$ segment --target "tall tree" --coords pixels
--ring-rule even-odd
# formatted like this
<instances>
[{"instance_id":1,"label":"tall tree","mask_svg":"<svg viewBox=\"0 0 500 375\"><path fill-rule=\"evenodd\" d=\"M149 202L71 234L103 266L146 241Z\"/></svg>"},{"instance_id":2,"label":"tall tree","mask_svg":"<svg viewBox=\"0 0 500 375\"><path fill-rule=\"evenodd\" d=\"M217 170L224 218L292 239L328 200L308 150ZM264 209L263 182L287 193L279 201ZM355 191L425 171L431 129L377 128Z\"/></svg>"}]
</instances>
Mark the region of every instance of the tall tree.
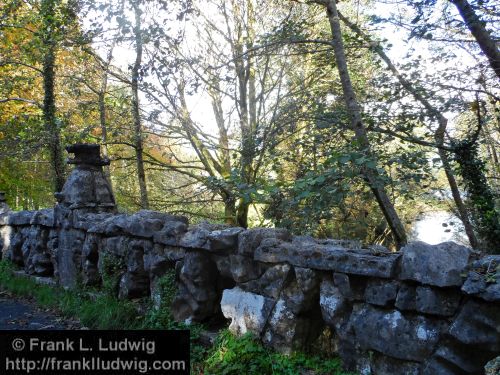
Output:
<instances>
[{"instance_id":1,"label":"tall tree","mask_svg":"<svg viewBox=\"0 0 500 375\"><path fill-rule=\"evenodd\" d=\"M490 65L499 79L500 79L500 50L498 46L498 41L495 40L485 26L485 22L481 20L470 3L466 0L448 0L455 5L468 28L476 40L482 51L486 56Z\"/></svg>"},{"instance_id":2,"label":"tall tree","mask_svg":"<svg viewBox=\"0 0 500 375\"><path fill-rule=\"evenodd\" d=\"M141 78L141 68L143 52L143 32L141 24L141 17L142 13L139 1L130 1L133 9L135 23L133 27L133 32L135 40L135 51L136 55L134 64L132 68L131 84L132 96L132 110L134 122L134 140L137 165L137 174L140 191L140 200L141 208L148 209L149 205L143 155L143 134L141 120L139 92L139 82Z\"/></svg>"},{"instance_id":3,"label":"tall tree","mask_svg":"<svg viewBox=\"0 0 500 375\"><path fill-rule=\"evenodd\" d=\"M424 108L430 119L437 120L438 126L434 133L434 137L438 154L442 162L443 166L460 218L464 225L467 236L472 247L476 248L478 244L472 225L469 218L469 214L461 196L458 185L453 172L451 162L448 156L448 151L444 149L445 139L445 134L448 124L448 119L426 98L425 91L422 87L416 87L415 84L406 79L397 68L389 57L384 51L382 46L365 33L355 24L340 13L339 18L357 35L371 46L373 51L384 61L389 69L400 83L402 87L410 93Z\"/></svg>"},{"instance_id":4,"label":"tall tree","mask_svg":"<svg viewBox=\"0 0 500 375\"><path fill-rule=\"evenodd\" d=\"M263 179L266 166L266 158L280 124L280 116L284 115L280 110L284 98L291 93L283 91L284 68L288 62L266 53L259 54L255 41L257 33L266 31L262 25L270 20L266 15L263 7L257 6L255 0L229 2L217 0L208 3L202 2L196 4L199 8L200 22L195 24L196 36L189 40L189 44L178 43L175 39L165 40L155 55L154 76L160 84L150 84L144 87L149 96L160 108L171 116L173 122L167 122L160 116L153 117L156 124L166 130L163 135L175 140L183 139L192 150L192 158L179 158L175 164L163 165L167 169L188 175L217 195L224 205L224 221L247 227L249 208L256 200L259 180ZM192 96L202 90L206 90L213 113L200 120L192 109ZM211 18L203 11L209 5L214 13ZM213 125L213 130L206 130L206 125ZM221 22L215 22L212 17L216 18ZM257 16L257 9L262 12Z\"/></svg>"},{"instance_id":5,"label":"tall tree","mask_svg":"<svg viewBox=\"0 0 500 375\"><path fill-rule=\"evenodd\" d=\"M65 181L65 166L62 153L60 127L57 121L56 113L55 84L55 62L57 50L57 42L60 37L59 33L61 26L57 12L57 0L42 0L41 5L42 29L41 28L43 55L43 72L44 90L43 111L51 162L54 174L54 185L55 191L61 191Z\"/></svg>"},{"instance_id":6,"label":"tall tree","mask_svg":"<svg viewBox=\"0 0 500 375\"><path fill-rule=\"evenodd\" d=\"M374 158L370 145L365 125L363 123L360 106L358 102L352 85L345 55L340 24L339 17L335 0L315 2L325 6L332 33L332 45L334 50L336 63L342 85L345 103L350 119L350 127L354 134L354 138L361 152L365 153L370 159ZM389 225L398 248L406 244L407 238L404 227L385 189L382 184L382 179L378 171L374 168L369 168L365 166L362 172L380 207Z\"/></svg>"}]
</instances>

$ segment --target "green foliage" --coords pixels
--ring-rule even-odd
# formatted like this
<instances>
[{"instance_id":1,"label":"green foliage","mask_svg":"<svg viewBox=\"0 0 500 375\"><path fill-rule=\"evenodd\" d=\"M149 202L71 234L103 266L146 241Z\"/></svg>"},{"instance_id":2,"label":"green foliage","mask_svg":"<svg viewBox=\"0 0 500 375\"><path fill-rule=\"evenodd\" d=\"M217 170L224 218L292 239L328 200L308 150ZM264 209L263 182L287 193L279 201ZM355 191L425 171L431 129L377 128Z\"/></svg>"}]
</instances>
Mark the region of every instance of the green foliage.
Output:
<instances>
[{"instance_id":1,"label":"green foliage","mask_svg":"<svg viewBox=\"0 0 500 375\"><path fill-rule=\"evenodd\" d=\"M177 287L175 281L175 269L170 269L164 275L157 280L157 292L161 298L159 306L155 306L150 302L147 312L141 320L140 328L145 329L159 329L182 330L189 330L190 334L191 364L192 369L198 368L205 357L207 349L202 346L199 342L201 333L203 326L199 324L193 324L187 325L183 323L179 323L174 321L171 310L171 306L177 291Z\"/></svg>"},{"instance_id":2,"label":"green foliage","mask_svg":"<svg viewBox=\"0 0 500 375\"><path fill-rule=\"evenodd\" d=\"M131 329L138 328L139 324L137 317L137 312L134 306L131 302L118 300L106 294L98 295L92 299L84 292L71 291L44 285L39 285L31 279L20 277L16 277L12 274L14 269L11 263L4 260L0 262L0 288L18 296L32 298L39 304L44 307L56 309L66 316L71 317L76 317L87 327L93 329Z\"/></svg>"},{"instance_id":3,"label":"green foliage","mask_svg":"<svg viewBox=\"0 0 500 375\"><path fill-rule=\"evenodd\" d=\"M177 290L175 282L175 270L171 269L166 272L167 273L157 280L156 291L160 297L160 301L159 306L153 306L151 305L143 321L144 328L159 329L178 329L180 328L178 323L174 322L171 311L171 306Z\"/></svg>"},{"instance_id":4,"label":"green foliage","mask_svg":"<svg viewBox=\"0 0 500 375\"><path fill-rule=\"evenodd\" d=\"M220 332L214 347L209 349L200 344L200 337L204 326L197 324L187 325L173 321L170 306L176 291L175 284L175 275L173 270L168 272L159 281L159 287L164 293L160 306L157 310L151 305L145 315L139 314L135 304L129 301L122 301L103 293L91 299L85 291L68 290L39 284L28 278L13 275L14 267L10 262L3 260L0 264L0 290L5 290L17 296L34 299L41 306L58 310L65 316L78 318L84 326L93 329L189 329L191 342L191 373L217 374L288 374L292 375L313 370L314 374L348 375L341 370L341 361L337 358L322 358L318 356L295 353L290 356L282 355L265 348L249 335L238 338L226 330Z\"/></svg>"},{"instance_id":5,"label":"green foliage","mask_svg":"<svg viewBox=\"0 0 500 375\"><path fill-rule=\"evenodd\" d=\"M468 197L474 210L473 219L476 229L484 243L483 247L489 252L500 254L500 216L495 207L495 198L493 193L486 180L485 173L486 168L485 164L478 155L478 146L477 142L472 143L468 141L455 142L454 153L455 159L458 164L458 173L462 176Z\"/></svg>"},{"instance_id":6,"label":"green foliage","mask_svg":"<svg viewBox=\"0 0 500 375\"><path fill-rule=\"evenodd\" d=\"M100 265L102 270L101 274L102 284L102 288L104 292L111 296L116 296L118 291L119 286L119 282L124 270L125 266L123 259L106 252L101 252L99 259Z\"/></svg>"},{"instance_id":7,"label":"green foliage","mask_svg":"<svg viewBox=\"0 0 500 375\"><path fill-rule=\"evenodd\" d=\"M277 353L265 348L254 339L251 335L247 334L239 338L233 336L228 330L220 332L217 341L205 363L204 374L208 375L231 374L246 374L251 375L274 374L286 374L293 375L310 371L316 374L340 375L345 374L341 369L341 364L338 358L325 359L315 356L310 356L303 353L297 353L287 356Z\"/></svg>"}]
</instances>

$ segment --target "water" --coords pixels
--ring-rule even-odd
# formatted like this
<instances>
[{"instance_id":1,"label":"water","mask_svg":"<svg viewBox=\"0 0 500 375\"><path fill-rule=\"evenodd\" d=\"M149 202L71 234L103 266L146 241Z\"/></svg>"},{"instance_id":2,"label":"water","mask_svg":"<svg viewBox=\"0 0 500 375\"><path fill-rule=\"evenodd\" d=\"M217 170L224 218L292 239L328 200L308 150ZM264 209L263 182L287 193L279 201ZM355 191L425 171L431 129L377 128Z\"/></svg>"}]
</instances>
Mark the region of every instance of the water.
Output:
<instances>
[{"instance_id":1,"label":"water","mask_svg":"<svg viewBox=\"0 0 500 375\"><path fill-rule=\"evenodd\" d=\"M448 241L452 241L469 246L468 240L465 234L462 222L452 213L445 211L432 211L420 215L414 223L410 236L410 241L423 241L430 244L437 244Z\"/></svg>"}]
</instances>

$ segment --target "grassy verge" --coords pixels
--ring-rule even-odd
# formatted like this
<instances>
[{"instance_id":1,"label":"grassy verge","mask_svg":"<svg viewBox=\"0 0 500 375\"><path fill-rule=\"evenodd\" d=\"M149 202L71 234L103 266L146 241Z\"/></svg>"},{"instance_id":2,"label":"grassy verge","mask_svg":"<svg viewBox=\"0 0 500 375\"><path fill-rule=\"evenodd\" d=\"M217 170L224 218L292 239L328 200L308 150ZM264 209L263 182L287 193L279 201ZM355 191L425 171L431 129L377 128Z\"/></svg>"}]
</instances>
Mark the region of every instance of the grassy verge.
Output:
<instances>
[{"instance_id":1,"label":"grassy verge","mask_svg":"<svg viewBox=\"0 0 500 375\"><path fill-rule=\"evenodd\" d=\"M37 304L43 307L56 309L65 316L78 318L84 326L94 329L131 329L138 328L139 324L136 310L133 304L127 301L121 301L106 295L99 295L94 299L90 299L87 293L74 291L67 291L63 289L44 285L40 285L31 279L22 277L17 277L13 274L14 268L8 261L0 261L0 289L7 291L17 296L22 297L31 298L35 300Z\"/></svg>"},{"instance_id":2,"label":"grassy verge","mask_svg":"<svg viewBox=\"0 0 500 375\"><path fill-rule=\"evenodd\" d=\"M269 374L313 374L346 375L341 370L341 361L336 358L325 359L300 353L296 353L290 356L285 356L265 348L249 335L237 338L226 330L221 332L212 348L205 348L199 344L200 333L203 327L199 325L186 325L174 322L169 307L175 292L174 273L167 273L159 283L162 294L162 302L159 309L154 309L151 305L144 314L138 314L137 303L120 300L108 294L100 294L95 298L90 299L87 291L65 290L61 288L38 284L32 279L14 276L12 264L6 261L0 261L0 289L17 296L33 299L39 306L54 309L66 317L78 318L83 325L92 329L189 329L191 334L191 373L203 375L234 374L264 375Z\"/></svg>"},{"instance_id":3,"label":"grassy verge","mask_svg":"<svg viewBox=\"0 0 500 375\"><path fill-rule=\"evenodd\" d=\"M323 358L302 353L294 353L289 356L282 355L264 347L254 338L248 334L238 338L234 336L227 330L220 333L214 346L208 355L204 362L204 375L233 374L245 374L252 375L275 374L294 375L298 374L349 375L342 370L341 360L337 358Z\"/></svg>"}]
</instances>

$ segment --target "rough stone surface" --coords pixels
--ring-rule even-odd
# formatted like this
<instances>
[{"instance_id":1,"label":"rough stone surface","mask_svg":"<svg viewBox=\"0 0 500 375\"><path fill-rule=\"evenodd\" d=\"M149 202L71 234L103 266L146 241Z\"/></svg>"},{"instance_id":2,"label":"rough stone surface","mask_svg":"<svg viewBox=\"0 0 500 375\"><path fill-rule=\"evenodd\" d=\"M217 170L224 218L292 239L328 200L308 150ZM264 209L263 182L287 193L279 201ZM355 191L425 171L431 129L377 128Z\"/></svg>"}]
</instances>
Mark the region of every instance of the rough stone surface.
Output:
<instances>
[{"instance_id":1,"label":"rough stone surface","mask_svg":"<svg viewBox=\"0 0 500 375\"><path fill-rule=\"evenodd\" d=\"M399 283L395 280L389 281L381 279L373 279L368 281L366 289L364 294L364 298L368 303L381 306L388 306L394 303L396 299L399 287Z\"/></svg>"},{"instance_id":2,"label":"rough stone surface","mask_svg":"<svg viewBox=\"0 0 500 375\"><path fill-rule=\"evenodd\" d=\"M76 287L81 271L83 245L85 238L85 233L79 230L71 229L62 229L59 233L57 257L59 281L62 286L67 287Z\"/></svg>"},{"instance_id":3,"label":"rough stone surface","mask_svg":"<svg viewBox=\"0 0 500 375\"><path fill-rule=\"evenodd\" d=\"M105 213L85 212L85 210L76 210L73 216L73 226L75 229L79 229L87 231L92 227L100 223L105 220L113 217L113 213Z\"/></svg>"},{"instance_id":4,"label":"rough stone surface","mask_svg":"<svg viewBox=\"0 0 500 375\"><path fill-rule=\"evenodd\" d=\"M237 287L232 289L224 290L221 302L221 306L222 312L227 319L232 319L229 329L235 334L243 334L250 332L258 336L263 332L264 328L275 302L273 299L256 294L244 291Z\"/></svg>"},{"instance_id":5,"label":"rough stone surface","mask_svg":"<svg viewBox=\"0 0 500 375\"><path fill-rule=\"evenodd\" d=\"M228 251L235 252L238 245L238 235L245 230L240 227L234 227L236 228L231 228L220 230L211 231L208 236L209 249L213 251L222 251L226 252Z\"/></svg>"},{"instance_id":6,"label":"rough stone surface","mask_svg":"<svg viewBox=\"0 0 500 375\"><path fill-rule=\"evenodd\" d=\"M202 223L195 226L190 227L188 231L180 238L178 245L186 248L203 249L216 252L219 251L236 250L236 243L238 235L241 232L242 228L230 228L226 225L216 224Z\"/></svg>"},{"instance_id":7,"label":"rough stone surface","mask_svg":"<svg viewBox=\"0 0 500 375\"><path fill-rule=\"evenodd\" d=\"M145 238L151 239L158 232L164 229L166 223L171 222L178 222L178 225L185 225L186 217L170 215L147 210L143 210L131 215L116 215L103 220L104 216L92 226L87 230L91 233L105 234L109 236L118 235L127 235Z\"/></svg>"},{"instance_id":8,"label":"rough stone surface","mask_svg":"<svg viewBox=\"0 0 500 375\"><path fill-rule=\"evenodd\" d=\"M145 251L144 256L144 267L146 271L150 273L150 275L159 277L159 276L163 275L166 271L174 266L176 262L182 260L185 256L186 253L184 249L172 246L156 244L152 248L150 247Z\"/></svg>"},{"instance_id":9,"label":"rough stone surface","mask_svg":"<svg viewBox=\"0 0 500 375\"><path fill-rule=\"evenodd\" d=\"M345 298L351 301L357 301L364 300L364 296L367 280L368 279L354 275L349 275L335 272L333 275L333 280L334 284L340 291Z\"/></svg>"},{"instance_id":10,"label":"rough stone surface","mask_svg":"<svg viewBox=\"0 0 500 375\"><path fill-rule=\"evenodd\" d=\"M440 335L445 327L444 323L436 320L432 320L421 316L405 316L397 310L382 310L365 304L363 308L353 313L351 321L356 337L357 341L364 350L375 350L383 354L399 359L413 361L423 361L432 354L433 348L438 341Z\"/></svg>"},{"instance_id":11,"label":"rough stone surface","mask_svg":"<svg viewBox=\"0 0 500 375\"><path fill-rule=\"evenodd\" d=\"M180 221L170 221L165 223L162 229L154 234L154 241L161 244L168 245L177 246L180 242L180 238L187 232L188 226L186 222Z\"/></svg>"},{"instance_id":12,"label":"rough stone surface","mask_svg":"<svg viewBox=\"0 0 500 375\"><path fill-rule=\"evenodd\" d=\"M286 300L280 299L276 303L272 312L268 320L267 326L262 339L264 343L278 351L285 354L289 354L294 350L302 348L318 334L322 323L318 320L296 315L287 305Z\"/></svg>"},{"instance_id":13,"label":"rough stone surface","mask_svg":"<svg viewBox=\"0 0 500 375\"><path fill-rule=\"evenodd\" d=\"M296 272L296 277L281 291L281 298L285 301L287 308L291 310L296 315L309 313L318 306L319 294L319 278L315 278L316 282L313 284L308 283L306 284L298 277Z\"/></svg>"},{"instance_id":14,"label":"rough stone surface","mask_svg":"<svg viewBox=\"0 0 500 375\"><path fill-rule=\"evenodd\" d=\"M271 298L277 299L281 291L291 275L291 267L285 263L281 265L276 265L267 269L260 278L241 284L241 288L247 291L257 292Z\"/></svg>"},{"instance_id":15,"label":"rough stone surface","mask_svg":"<svg viewBox=\"0 0 500 375\"><path fill-rule=\"evenodd\" d=\"M33 225L38 225L48 227L54 227L55 223L54 216L54 210L52 209L41 209L43 210L36 211L34 215L32 216L30 224Z\"/></svg>"},{"instance_id":16,"label":"rough stone surface","mask_svg":"<svg viewBox=\"0 0 500 375\"><path fill-rule=\"evenodd\" d=\"M439 289L430 287L418 286L416 289L416 309L418 312L443 316L450 316L454 315L458 308L461 296L458 289Z\"/></svg>"},{"instance_id":17,"label":"rough stone surface","mask_svg":"<svg viewBox=\"0 0 500 375\"><path fill-rule=\"evenodd\" d=\"M212 253L211 258L215 263L218 271L221 277L228 278L232 279L231 264L230 258L223 255L213 254Z\"/></svg>"},{"instance_id":18,"label":"rough stone surface","mask_svg":"<svg viewBox=\"0 0 500 375\"><path fill-rule=\"evenodd\" d=\"M462 275L467 266L471 251L469 248L452 242L447 242L436 245L431 245L421 242L415 242L409 244L402 249L401 268L399 276L401 280L413 280L425 284L442 287L453 286L461 286L463 282Z\"/></svg>"},{"instance_id":19,"label":"rough stone surface","mask_svg":"<svg viewBox=\"0 0 500 375\"><path fill-rule=\"evenodd\" d=\"M51 262L50 255L48 252L47 247L49 232L48 228L36 225L31 227L28 232L23 244L22 249L26 273L41 276L53 276L53 266Z\"/></svg>"},{"instance_id":20,"label":"rough stone surface","mask_svg":"<svg viewBox=\"0 0 500 375\"><path fill-rule=\"evenodd\" d=\"M57 259L59 240L59 231L55 229L51 229L49 233L47 244L47 253L49 254L53 267L53 275L56 280L59 280L58 259Z\"/></svg>"},{"instance_id":21,"label":"rough stone surface","mask_svg":"<svg viewBox=\"0 0 500 375\"><path fill-rule=\"evenodd\" d=\"M109 218L96 222L88 229L88 233L93 233L100 234L108 236L113 236L124 235L123 226L125 226L129 215L121 214L110 216Z\"/></svg>"},{"instance_id":22,"label":"rough stone surface","mask_svg":"<svg viewBox=\"0 0 500 375\"><path fill-rule=\"evenodd\" d=\"M349 318L351 310L347 300L344 297L337 287L335 286L331 280L326 279L321 282L320 289L320 306L323 319L325 323L334 328L338 332L342 332L345 325Z\"/></svg>"},{"instance_id":23,"label":"rough stone surface","mask_svg":"<svg viewBox=\"0 0 500 375\"><path fill-rule=\"evenodd\" d=\"M11 240L13 233L13 229L12 227L8 225L3 225L5 226L0 226L0 259L7 259L11 244Z\"/></svg>"},{"instance_id":24,"label":"rough stone surface","mask_svg":"<svg viewBox=\"0 0 500 375\"><path fill-rule=\"evenodd\" d=\"M292 237L289 231L285 229L277 228L253 228L239 233L238 240L238 248L237 253L243 255L253 257L255 250L259 247L261 243L264 238L271 238L280 240L285 241L291 241Z\"/></svg>"},{"instance_id":25,"label":"rough stone surface","mask_svg":"<svg viewBox=\"0 0 500 375\"><path fill-rule=\"evenodd\" d=\"M172 308L174 318L178 321L192 320L200 322L212 317L220 310L218 293L215 287L217 284L217 267L207 254L198 251L187 253L182 262L178 262L181 266L179 270L178 287L178 292L173 301Z\"/></svg>"},{"instance_id":26,"label":"rough stone surface","mask_svg":"<svg viewBox=\"0 0 500 375\"><path fill-rule=\"evenodd\" d=\"M440 366L449 369L454 369L457 373L477 374L482 372L484 364L491 358L491 353L479 350L476 348L465 345L449 340L440 345L429 362L432 367Z\"/></svg>"},{"instance_id":27,"label":"rough stone surface","mask_svg":"<svg viewBox=\"0 0 500 375\"><path fill-rule=\"evenodd\" d=\"M4 226L9 224L9 213L7 212L1 212L1 207L0 209L0 226Z\"/></svg>"},{"instance_id":28,"label":"rough stone surface","mask_svg":"<svg viewBox=\"0 0 500 375\"><path fill-rule=\"evenodd\" d=\"M83 246L82 253L82 259L83 281L84 285L91 286L98 285L100 281L100 277L98 268L99 254L99 240L98 235L88 234L85 239Z\"/></svg>"},{"instance_id":29,"label":"rough stone surface","mask_svg":"<svg viewBox=\"0 0 500 375\"><path fill-rule=\"evenodd\" d=\"M419 371L420 371L421 364L416 362L409 362L395 359L391 357L386 356L379 354L373 354L373 360L371 366L372 373L378 375L420 375Z\"/></svg>"},{"instance_id":30,"label":"rough stone surface","mask_svg":"<svg viewBox=\"0 0 500 375\"><path fill-rule=\"evenodd\" d=\"M263 274L264 270L260 263L256 262L252 259L238 254L229 255L231 277L238 283L242 283L259 278Z\"/></svg>"},{"instance_id":31,"label":"rough stone surface","mask_svg":"<svg viewBox=\"0 0 500 375\"><path fill-rule=\"evenodd\" d=\"M421 372L421 375L449 375L464 374L461 370L452 364L440 358L432 357L429 361L425 363Z\"/></svg>"},{"instance_id":32,"label":"rough stone surface","mask_svg":"<svg viewBox=\"0 0 500 375\"><path fill-rule=\"evenodd\" d=\"M80 144L67 147L67 151L75 154L75 158L69 160L69 164L75 164L76 168L71 172L63 187L62 191L56 194L58 201L71 209L76 209L88 207L107 209L111 211L115 211L115 201L113 193L102 169L106 162L99 157L99 145L90 145Z\"/></svg>"},{"instance_id":33,"label":"rough stone surface","mask_svg":"<svg viewBox=\"0 0 500 375\"><path fill-rule=\"evenodd\" d=\"M294 271L297 283L300 288L304 293L308 293L318 288L321 281L321 276L319 272L306 268L298 267L294 267Z\"/></svg>"},{"instance_id":34,"label":"rough stone surface","mask_svg":"<svg viewBox=\"0 0 500 375\"><path fill-rule=\"evenodd\" d=\"M126 273L121 277L119 287L119 298L137 298L142 297L148 294L150 289L148 272L145 270L144 261L144 254L152 252L152 245L151 241L145 240L133 239L128 242L128 246L126 252Z\"/></svg>"},{"instance_id":35,"label":"rough stone surface","mask_svg":"<svg viewBox=\"0 0 500 375\"><path fill-rule=\"evenodd\" d=\"M102 245L99 250L104 252L111 253L117 256L124 258L127 252L129 238L124 236L112 236L114 237L109 237L102 239Z\"/></svg>"},{"instance_id":36,"label":"rough stone surface","mask_svg":"<svg viewBox=\"0 0 500 375\"><path fill-rule=\"evenodd\" d=\"M485 375L496 375L500 374L500 356L498 356L487 363L485 367Z\"/></svg>"},{"instance_id":37,"label":"rough stone surface","mask_svg":"<svg viewBox=\"0 0 500 375\"><path fill-rule=\"evenodd\" d=\"M385 254L378 256L369 254L369 251L361 250L349 250L328 245L320 245L310 242L282 242L273 238L262 239L261 244L255 253L255 259L262 262L273 263L287 262L295 266L323 270L332 270L337 272L348 273L356 275L370 276L388 278L392 277L397 259L399 258L399 254Z\"/></svg>"},{"instance_id":38,"label":"rough stone surface","mask_svg":"<svg viewBox=\"0 0 500 375\"><path fill-rule=\"evenodd\" d=\"M29 231L29 228L24 228L22 229L15 229L11 232L10 243L10 247L6 254L6 258L13 262L15 264L19 266L24 266L24 258L22 249L26 237L26 232Z\"/></svg>"},{"instance_id":39,"label":"rough stone surface","mask_svg":"<svg viewBox=\"0 0 500 375\"><path fill-rule=\"evenodd\" d=\"M399 289L395 305L397 308L404 311L409 310L416 310L416 288L417 287L405 284L402 284Z\"/></svg>"},{"instance_id":40,"label":"rough stone surface","mask_svg":"<svg viewBox=\"0 0 500 375\"><path fill-rule=\"evenodd\" d=\"M500 302L500 255L491 255L483 258L472 263L467 279L462 287L462 291L467 294L476 296L490 302Z\"/></svg>"},{"instance_id":41,"label":"rough stone surface","mask_svg":"<svg viewBox=\"0 0 500 375\"><path fill-rule=\"evenodd\" d=\"M498 305L482 303L471 300L464 305L459 314L450 327L449 334L462 343L493 352L500 352L500 310Z\"/></svg>"},{"instance_id":42,"label":"rough stone surface","mask_svg":"<svg viewBox=\"0 0 500 375\"><path fill-rule=\"evenodd\" d=\"M185 217L170 215L148 210L142 210L128 217L128 219L121 226L124 232L134 236L148 238L152 238L156 232L164 228L165 223L173 221L180 222L186 224L187 220Z\"/></svg>"},{"instance_id":43,"label":"rough stone surface","mask_svg":"<svg viewBox=\"0 0 500 375\"><path fill-rule=\"evenodd\" d=\"M17 226L30 225L31 221L33 217L37 212L38 211L14 211L9 214L8 219L8 224L10 225Z\"/></svg>"}]
</instances>

